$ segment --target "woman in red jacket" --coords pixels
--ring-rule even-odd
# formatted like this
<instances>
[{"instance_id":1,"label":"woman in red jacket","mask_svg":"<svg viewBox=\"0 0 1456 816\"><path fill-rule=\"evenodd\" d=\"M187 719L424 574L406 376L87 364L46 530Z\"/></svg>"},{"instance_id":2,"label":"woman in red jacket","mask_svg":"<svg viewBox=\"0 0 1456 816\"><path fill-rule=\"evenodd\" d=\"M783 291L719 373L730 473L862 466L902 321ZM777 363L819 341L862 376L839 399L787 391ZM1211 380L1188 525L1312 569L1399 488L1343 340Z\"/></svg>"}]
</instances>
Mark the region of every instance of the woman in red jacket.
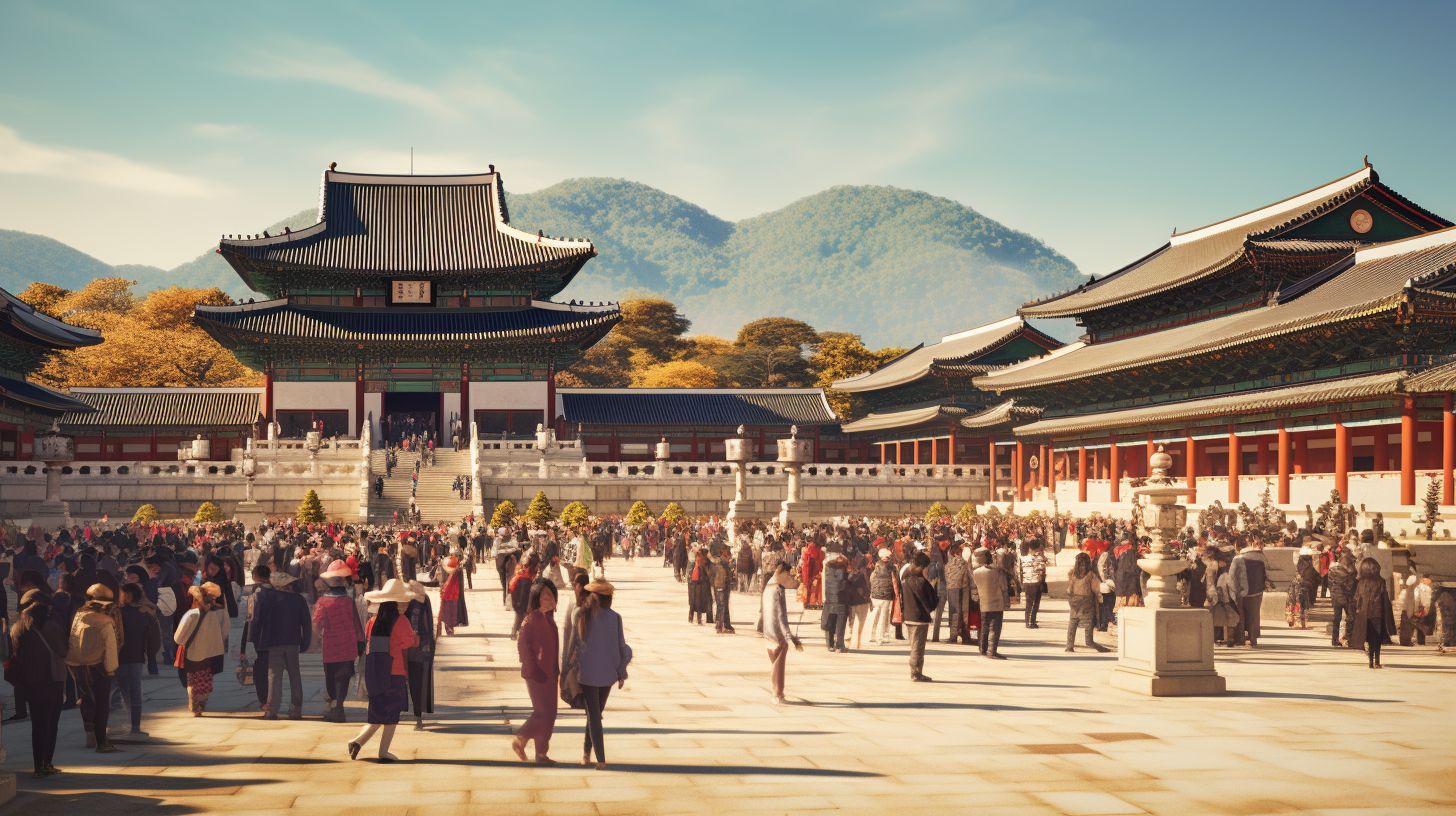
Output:
<instances>
[{"instance_id":1,"label":"woman in red jacket","mask_svg":"<svg viewBox=\"0 0 1456 816\"><path fill-rule=\"evenodd\" d=\"M548 756L549 745L557 715L558 702L559 656L559 632L553 614L556 604L556 587L548 579L533 583L528 603L528 612L517 639L522 676L525 681L532 705L532 714L522 725L512 743L512 750L521 761L528 762L525 751L526 744L534 739L536 743L535 763L545 765L556 764Z\"/></svg>"},{"instance_id":2,"label":"woman in red jacket","mask_svg":"<svg viewBox=\"0 0 1456 816\"><path fill-rule=\"evenodd\" d=\"M407 678L407 651L418 644L418 637L407 620L402 617L400 607L409 604L411 596L405 583L397 579L389 579L382 589L365 595L366 600L379 607L365 628L368 641L365 665L365 677L369 695L368 722L347 746L350 758L356 759L362 747L378 730L383 729L378 756L380 762L392 762L398 759L388 751L401 714L408 705Z\"/></svg>"}]
</instances>

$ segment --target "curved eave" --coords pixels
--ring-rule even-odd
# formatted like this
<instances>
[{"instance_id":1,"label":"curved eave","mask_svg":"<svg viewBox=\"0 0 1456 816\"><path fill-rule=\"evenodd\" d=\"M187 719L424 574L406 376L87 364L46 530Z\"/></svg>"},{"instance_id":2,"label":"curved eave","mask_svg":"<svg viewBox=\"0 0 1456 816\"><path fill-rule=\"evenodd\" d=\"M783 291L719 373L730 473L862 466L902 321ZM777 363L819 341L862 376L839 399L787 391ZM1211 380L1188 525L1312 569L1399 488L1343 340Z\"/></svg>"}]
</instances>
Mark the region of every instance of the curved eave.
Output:
<instances>
[{"instance_id":1,"label":"curved eave","mask_svg":"<svg viewBox=\"0 0 1456 816\"><path fill-rule=\"evenodd\" d=\"M51 389L26 381L0 376L0 400L13 402L43 413L57 416L67 413L88 413L95 410L90 405Z\"/></svg>"},{"instance_id":2,"label":"curved eave","mask_svg":"<svg viewBox=\"0 0 1456 816\"><path fill-rule=\"evenodd\" d=\"M1018 406L1015 399L1005 401L982 411L962 418L959 423L962 428L980 430L992 429L1038 418L1041 413L1041 408L1030 406Z\"/></svg>"},{"instance_id":3,"label":"curved eave","mask_svg":"<svg viewBox=\"0 0 1456 816\"><path fill-rule=\"evenodd\" d=\"M933 405L892 412L872 413L860 419L842 425L841 430L846 433L863 433L914 428L940 420L956 419L965 415L967 410L956 406L944 405Z\"/></svg>"},{"instance_id":4,"label":"curved eave","mask_svg":"<svg viewBox=\"0 0 1456 816\"><path fill-rule=\"evenodd\" d=\"M72 325L38 311L32 306L7 291L0 289L0 314L4 320L3 326L5 333L17 340L52 349L60 350L97 345L103 341L101 334L91 329Z\"/></svg>"}]
</instances>

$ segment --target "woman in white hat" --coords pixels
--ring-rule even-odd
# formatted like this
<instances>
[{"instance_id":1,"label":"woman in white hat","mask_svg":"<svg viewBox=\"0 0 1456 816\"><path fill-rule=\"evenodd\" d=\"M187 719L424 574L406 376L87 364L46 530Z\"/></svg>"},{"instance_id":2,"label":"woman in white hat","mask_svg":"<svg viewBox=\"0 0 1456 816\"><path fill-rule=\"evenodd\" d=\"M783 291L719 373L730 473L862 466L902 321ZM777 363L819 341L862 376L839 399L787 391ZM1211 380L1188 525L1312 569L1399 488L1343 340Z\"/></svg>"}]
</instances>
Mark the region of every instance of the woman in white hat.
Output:
<instances>
[{"instance_id":1,"label":"woman in white hat","mask_svg":"<svg viewBox=\"0 0 1456 816\"><path fill-rule=\"evenodd\" d=\"M382 728L378 757L381 762L393 762L398 758L388 751L401 714L408 705L407 680L407 651L418 644L418 638L413 629L401 614L401 606L409 603L411 597L406 584L397 578L388 580L379 591L366 593L366 600L378 607L365 629L368 640L365 663L365 678L369 693L368 722L347 746L350 758L356 759L363 745Z\"/></svg>"}]
</instances>

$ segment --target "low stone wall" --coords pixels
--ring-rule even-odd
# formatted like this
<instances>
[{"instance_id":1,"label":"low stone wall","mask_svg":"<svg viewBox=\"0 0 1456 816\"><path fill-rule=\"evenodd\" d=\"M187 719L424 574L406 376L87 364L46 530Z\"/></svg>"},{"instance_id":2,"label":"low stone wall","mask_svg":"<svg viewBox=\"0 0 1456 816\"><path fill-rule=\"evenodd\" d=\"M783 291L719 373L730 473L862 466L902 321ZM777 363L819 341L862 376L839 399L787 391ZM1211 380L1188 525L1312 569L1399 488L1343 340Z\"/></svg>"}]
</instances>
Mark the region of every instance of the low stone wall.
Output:
<instances>
[{"instance_id":1,"label":"low stone wall","mask_svg":"<svg viewBox=\"0 0 1456 816\"><path fill-rule=\"evenodd\" d=\"M61 493L75 521L94 520L106 513L113 521L128 520L141 504L153 504L162 518L191 518L202 502L211 501L218 505L225 516L231 517L237 504L246 497L246 482L239 476L85 476L73 474L63 477ZM261 477L254 482L254 498L268 516L292 516L309 488L317 492L325 511L330 518L356 521L359 517L360 484L356 478L332 479L323 477L271 478ZM44 478L0 476L0 519L22 520L30 518L30 506L45 500Z\"/></svg>"},{"instance_id":2,"label":"low stone wall","mask_svg":"<svg viewBox=\"0 0 1456 816\"><path fill-rule=\"evenodd\" d=\"M596 515L625 514L635 501L642 500L656 513L669 502L677 501L688 515L724 514L735 490L732 475L709 478L572 479L520 480L484 483L479 492L486 513L501 500L510 499L522 510L538 490L544 490L556 509L573 500L584 501ZM942 481L930 484L867 479L818 484L806 480L801 489L809 518L826 518L843 515L895 516L910 514L921 515L937 500L955 511L964 503L985 501L988 485L984 480ZM785 494L785 483L751 483L746 486L747 514L751 517L765 518L777 515Z\"/></svg>"}]
</instances>

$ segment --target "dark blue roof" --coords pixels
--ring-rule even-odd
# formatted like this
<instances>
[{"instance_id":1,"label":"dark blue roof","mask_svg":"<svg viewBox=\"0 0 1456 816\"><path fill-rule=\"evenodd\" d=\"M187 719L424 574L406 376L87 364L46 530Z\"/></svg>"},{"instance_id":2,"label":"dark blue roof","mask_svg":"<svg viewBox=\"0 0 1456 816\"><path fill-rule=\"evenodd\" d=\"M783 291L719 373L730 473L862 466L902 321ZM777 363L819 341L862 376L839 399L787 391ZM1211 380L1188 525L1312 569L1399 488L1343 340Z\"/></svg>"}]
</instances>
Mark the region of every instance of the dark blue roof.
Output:
<instances>
[{"instance_id":1,"label":"dark blue roof","mask_svg":"<svg viewBox=\"0 0 1456 816\"><path fill-rule=\"evenodd\" d=\"M95 408L59 392L26 381L0 376L0 399L18 403L38 409L45 413L58 414L68 412L91 412Z\"/></svg>"},{"instance_id":2,"label":"dark blue roof","mask_svg":"<svg viewBox=\"0 0 1456 816\"><path fill-rule=\"evenodd\" d=\"M621 318L616 307L577 307L542 302L527 308L499 310L414 307L358 308L290 305L284 300L237 306L198 306L195 315L204 328L214 326L258 334L284 337L347 340L475 340L524 336L547 336L574 329L600 326L607 330Z\"/></svg>"},{"instance_id":3,"label":"dark blue roof","mask_svg":"<svg viewBox=\"0 0 1456 816\"><path fill-rule=\"evenodd\" d=\"M817 388L753 389L583 389L560 389L565 421L570 424L657 425L820 425L837 423L837 419L825 400L822 390Z\"/></svg>"}]
</instances>

